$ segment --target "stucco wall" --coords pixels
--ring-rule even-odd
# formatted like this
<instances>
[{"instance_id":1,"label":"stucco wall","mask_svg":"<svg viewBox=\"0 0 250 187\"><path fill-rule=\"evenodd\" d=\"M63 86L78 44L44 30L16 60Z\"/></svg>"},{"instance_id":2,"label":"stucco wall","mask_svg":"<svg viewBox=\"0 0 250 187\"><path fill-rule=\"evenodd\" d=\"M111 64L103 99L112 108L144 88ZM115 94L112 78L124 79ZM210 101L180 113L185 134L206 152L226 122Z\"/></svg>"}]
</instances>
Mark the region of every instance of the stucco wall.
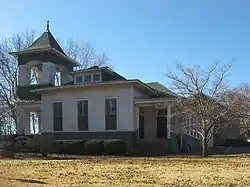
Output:
<instances>
[{"instance_id":1,"label":"stucco wall","mask_svg":"<svg viewBox=\"0 0 250 187\"><path fill-rule=\"evenodd\" d=\"M79 88L70 90L58 91L49 92L42 94L42 120L43 132L49 132L53 131L53 102L58 101L62 101L63 105L63 132L78 132L77 113L77 100L82 99L87 99L89 107L89 132L105 132L105 97L117 97L118 101L118 118L117 131L133 131L134 129L133 120L134 122L133 109L133 104L131 86L129 85L116 85L116 86L88 88Z\"/></svg>"}]
</instances>

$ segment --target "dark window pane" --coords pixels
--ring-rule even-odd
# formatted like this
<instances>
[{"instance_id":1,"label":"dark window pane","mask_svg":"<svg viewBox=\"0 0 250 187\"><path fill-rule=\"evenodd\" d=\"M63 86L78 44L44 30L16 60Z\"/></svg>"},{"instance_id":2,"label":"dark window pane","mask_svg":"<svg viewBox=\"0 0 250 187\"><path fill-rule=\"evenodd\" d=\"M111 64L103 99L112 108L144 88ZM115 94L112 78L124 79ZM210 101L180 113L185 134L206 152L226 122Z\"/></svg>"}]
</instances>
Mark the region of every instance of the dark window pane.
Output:
<instances>
[{"instance_id":1,"label":"dark window pane","mask_svg":"<svg viewBox=\"0 0 250 187\"><path fill-rule=\"evenodd\" d=\"M78 116L78 130L88 130L88 116Z\"/></svg>"},{"instance_id":2,"label":"dark window pane","mask_svg":"<svg viewBox=\"0 0 250 187\"><path fill-rule=\"evenodd\" d=\"M76 76L76 80L75 78L76 83L82 83L83 81L83 77L81 76Z\"/></svg>"},{"instance_id":3,"label":"dark window pane","mask_svg":"<svg viewBox=\"0 0 250 187\"><path fill-rule=\"evenodd\" d=\"M78 101L77 107L78 109L78 130L88 130L88 101L86 100L82 100L84 101Z\"/></svg>"},{"instance_id":4,"label":"dark window pane","mask_svg":"<svg viewBox=\"0 0 250 187\"><path fill-rule=\"evenodd\" d=\"M54 131L62 131L63 129L62 121L62 117L54 117L53 120L53 125Z\"/></svg>"},{"instance_id":5,"label":"dark window pane","mask_svg":"<svg viewBox=\"0 0 250 187\"><path fill-rule=\"evenodd\" d=\"M110 101L111 100L107 99L105 101L105 114L110 114Z\"/></svg>"},{"instance_id":6,"label":"dark window pane","mask_svg":"<svg viewBox=\"0 0 250 187\"><path fill-rule=\"evenodd\" d=\"M115 98L110 101L112 101L111 108L112 111L110 112L115 115L116 115L117 109L117 103Z\"/></svg>"},{"instance_id":7,"label":"dark window pane","mask_svg":"<svg viewBox=\"0 0 250 187\"><path fill-rule=\"evenodd\" d=\"M158 115L167 115L167 113L166 109L162 109L158 110Z\"/></svg>"},{"instance_id":8,"label":"dark window pane","mask_svg":"<svg viewBox=\"0 0 250 187\"><path fill-rule=\"evenodd\" d=\"M105 114L106 112L105 119L105 124L106 130L116 130L117 128L117 113L116 109L117 111L117 105L116 107L117 103L116 98L112 98L110 99L106 99L105 102Z\"/></svg>"},{"instance_id":9,"label":"dark window pane","mask_svg":"<svg viewBox=\"0 0 250 187\"><path fill-rule=\"evenodd\" d=\"M115 115L106 115L105 118L105 124L106 130L117 130L117 116Z\"/></svg>"},{"instance_id":10,"label":"dark window pane","mask_svg":"<svg viewBox=\"0 0 250 187\"><path fill-rule=\"evenodd\" d=\"M139 115L139 138L144 138L144 116L143 115Z\"/></svg>"},{"instance_id":11,"label":"dark window pane","mask_svg":"<svg viewBox=\"0 0 250 187\"><path fill-rule=\"evenodd\" d=\"M78 101L77 104L78 116L82 116L83 114L83 112L82 101Z\"/></svg>"},{"instance_id":12,"label":"dark window pane","mask_svg":"<svg viewBox=\"0 0 250 187\"><path fill-rule=\"evenodd\" d=\"M63 122L62 115L63 117L62 108L62 103L60 102L55 102L57 103L53 103L53 129L56 131L62 131L63 129Z\"/></svg>"},{"instance_id":13,"label":"dark window pane","mask_svg":"<svg viewBox=\"0 0 250 187\"><path fill-rule=\"evenodd\" d=\"M93 74L93 81L100 81L100 74Z\"/></svg>"},{"instance_id":14,"label":"dark window pane","mask_svg":"<svg viewBox=\"0 0 250 187\"><path fill-rule=\"evenodd\" d=\"M83 102L83 112L84 110L83 115L88 115L88 101L86 100L84 101Z\"/></svg>"},{"instance_id":15,"label":"dark window pane","mask_svg":"<svg viewBox=\"0 0 250 187\"><path fill-rule=\"evenodd\" d=\"M166 123L167 121L165 120L168 120L164 117L158 117L157 120L157 136L158 138L163 137L165 137L167 133L166 130L166 125L167 127Z\"/></svg>"},{"instance_id":16,"label":"dark window pane","mask_svg":"<svg viewBox=\"0 0 250 187\"><path fill-rule=\"evenodd\" d=\"M84 78L84 82L86 83L91 82L91 75L85 75Z\"/></svg>"},{"instance_id":17,"label":"dark window pane","mask_svg":"<svg viewBox=\"0 0 250 187\"><path fill-rule=\"evenodd\" d=\"M62 117L62 103L60 101L58 104L57 102L58 108L58 116Z\"/></svg>"}]
</instances>

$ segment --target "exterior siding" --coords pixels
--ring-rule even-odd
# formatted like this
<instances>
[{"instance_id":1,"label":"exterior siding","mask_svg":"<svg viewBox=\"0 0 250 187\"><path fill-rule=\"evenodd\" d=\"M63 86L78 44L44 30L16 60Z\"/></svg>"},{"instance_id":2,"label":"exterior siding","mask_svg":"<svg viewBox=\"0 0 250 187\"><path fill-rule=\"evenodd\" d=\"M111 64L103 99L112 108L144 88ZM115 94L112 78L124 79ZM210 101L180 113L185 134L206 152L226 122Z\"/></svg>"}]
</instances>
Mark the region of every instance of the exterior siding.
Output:
<instances>
[{"instance_id":1,"label":"exterior siding","mask_svg":"<svg viewBox=\"0 0 250 187\"><path fill-rule=\"evenodd\" d=\"M116 86L92 88L85 89L83 88L53 92L49 93L49 92L42 94L42 110L43 132L53 132L53 102L58 101L62 101L63 105L63 132L83 132L78 130L77 115L77 100L82 99L88 100L89 104L89 130L86 132L111 132L105 130L105 97L116 97L118 103L117 107L118 113L118 119L117 130L112 132L123 131L134 131L133 120L133 111L131 107L132 105L131 101L132 101L131 89L130 85L116 85Z\"/></svg>"},{"instance_id":2,"label":"exterior siding","mask_svg":"<svg viewBox=\"0 0 250 187\"><path fill-rule=\"evenodd\" d=\"M144 93L138 89L134 88L133 89L133 97L134 99L138 99L149 98L150 96Z\"/></svg>"}]
</instances>

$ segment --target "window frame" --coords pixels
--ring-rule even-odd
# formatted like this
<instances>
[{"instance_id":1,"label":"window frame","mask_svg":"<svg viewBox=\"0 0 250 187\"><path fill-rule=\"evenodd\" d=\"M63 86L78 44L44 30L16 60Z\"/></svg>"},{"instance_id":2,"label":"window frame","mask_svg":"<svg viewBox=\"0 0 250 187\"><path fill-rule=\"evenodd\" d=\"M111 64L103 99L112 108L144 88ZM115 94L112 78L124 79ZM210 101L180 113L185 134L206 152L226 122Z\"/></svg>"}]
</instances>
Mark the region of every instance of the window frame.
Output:
<instances>
[{"instance_id":1,"label":"window frame","mask_svg":"<svg viewBox=\"0 0 250 187\"><path fill-rule=\"evenodd\" d=\"M83 83L91 83L92 81L92 74L84 74L83 77L84 75ZM85 81L85 77L87 76L90 76L90 81L88 82Z\"/></svg>"},{"instance_id":2,"label":"window frame","mask_svg":"<svg viewBox=\"0 0 250 187\"><path fill-rule=\"evenodd\" d=\"M75 75L75 84L82 84L83 82L83 77L84 79L83 75ZM77 82L77 77L81 77L81 82Z\"/></svg>"},{"instance_id":3,"label":"window frame","mask_svg":"<svg viewBox=\"0 0 250 187\"><path fill-rule=\"evenodd\" d=\"M104 127L105 131L118 131L119 123L118 125L119 119L119 113L118 115L119 111L118 113L119 109L118 111L119 107L118 109L119 105L119 101L118 103L119 98L117 97L105 97L104 100ZM106 115L107 117L106 110L106 100L109 99L116 99L116 129L107 129L106 120Z\"/></svg>"},{"instance_id":4,"label":"window frame","mask_svg":"<svg viewBox=\"0 0 250 187\"><path fill-rule=\"evenodd\" d=\"M89 131L89 100L87 99L82 98L82 100L80 97L78 100L77 98L76 105L77 123L77 127L78 131ZM83 104L82 108L83 106L82 110L83 108L83 115L79 115L78 108L78 102L82 102L84 103L84 101L87 101L87 114L88 115L84 114L85 113L84 108L84 104ZM87 116L87 129L80 129L79 126L79 117L85 117Z\"/></svg>"},{"instance_id":5,"label":"window frame","mask_svg":"<svg viewBox=\"0 0 250 187\"><path fill-rule=\"evenodd\" d=\"M53 131L58 132L63 132L64 128L63 130L63 117L64 113L63 108L63 101L55 101L52 103L53 115ZM61 103L61 116L57 115L58 114L54 115L54 104L56 104L57 103ZM61 118L61 129L59 130L55 129L55 118Z\"/></svg>"},{"instance_id":6,"label":"window frame","mask_svg":"<svg viewBox=\"0 0 250 187\"><path fill-rule=\"evenodd\" d=\"M101 73L97 72L99 73L93 73L92 76L92 82L101 82ZM94 75L99 75L99 80L94 80Z\"/></svg>"}]
</instances>

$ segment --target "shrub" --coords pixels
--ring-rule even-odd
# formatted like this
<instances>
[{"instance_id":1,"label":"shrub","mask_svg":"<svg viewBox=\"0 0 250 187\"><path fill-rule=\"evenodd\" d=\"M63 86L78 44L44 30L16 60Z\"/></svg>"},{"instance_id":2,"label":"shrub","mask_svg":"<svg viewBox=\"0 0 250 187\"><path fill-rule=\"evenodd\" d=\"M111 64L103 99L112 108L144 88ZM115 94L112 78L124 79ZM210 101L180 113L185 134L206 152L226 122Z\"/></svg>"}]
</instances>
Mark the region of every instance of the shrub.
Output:
<instances>
[{"instance_id":1,"label":"shrub","mask_svg":"<svg viewBox=\"0 0 250 187\"><path fill-rule=\"evenodd\" d=\"M11 151L5 150L4 149L1 153L2 158L14 158L15 156L15 154Z\"/></svg>"},{"instance_id":2,"label":"shrub","mask_svg":"<svg viewBox=\"0 0 250 187\"><path fill-rule=\"evenodd\" d=\"M250 146L250 143L245 140L237 139L226 139L220 144L218 145L221 146L226 146L237 147L246 146Z\"/></svg>"},{"instance_id":3,"label":"shrub","mask_svg":"<svg viewBox=\"0 0 250 187\"><path fill-rule=\"evenodd\" d=\"M75 154L80 155L84 154L85 146L85 141L81 140L73 140L69 141L56 141L54 145L54 151L52 152L59 154Z\"/></svg>"},{"instance_id":4,"label":"shrub","mask_svg":"<svg viewBox=\"0 0 250 187\"><path fill-rule=\"evenodd\" d=\"M104 152L109 155L125 155L127 152L127 143L125 141L118 139L112 139L108 140L105 140L104 143Z\"/></svg>"},{"instance_id":5,"label":"shrub","mask_svg":"<svg viewBox=\"0 0 250 187\"><path fill-rule=\"evenodd\" d=\"M100 139L95 139L91 140L88 140L85 144L85 149L87 154L92 155L100 155L104 154L104 146L103 144L104 140Z\"/></svg>"},{"instance_id":6,"label":"shrub","mask_svg":"<svg viewBox=\"0 0 250 187\"><path fill-rule=\"evenodd\" d=\"M52 152L54 141L52 137L43 135L35 135L28 143L26 147L33 152L40 153L43 155L41 156L46 156L50 153Z\"/></svg>"}]
</instances>

